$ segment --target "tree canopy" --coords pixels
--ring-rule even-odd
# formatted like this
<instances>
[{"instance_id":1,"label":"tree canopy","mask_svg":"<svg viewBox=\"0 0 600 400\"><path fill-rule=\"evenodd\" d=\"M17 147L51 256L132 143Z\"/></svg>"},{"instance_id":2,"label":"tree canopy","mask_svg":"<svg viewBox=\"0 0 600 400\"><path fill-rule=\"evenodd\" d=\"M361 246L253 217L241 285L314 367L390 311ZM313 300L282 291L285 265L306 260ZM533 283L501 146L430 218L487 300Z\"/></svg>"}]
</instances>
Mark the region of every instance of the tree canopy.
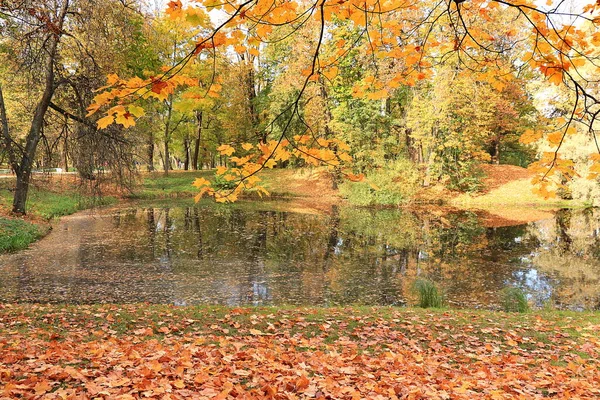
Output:
<instances>
[{"instance_id":1,"label":"tree canopy","mask_svg":"<svg viewBox=\"0 0 600 400\"><path fill-rule=\"evenodd\" d=\"M249 143L242 144L242 148L223 145L218 149L221 154L231 157L231 167L218 170L226 179L252 186L256 171L294 156L326 164L342 170L350 176L351 167L340 166L351 158L341 149L345 146L336 135L328 137L317 130L307 114L309 98L343 79L349 54L355 54L350 61L361 68L351 85L349 96L374 101L387 101L405 87L418 87L425 81L447 83L448 90L458 93L463 75L468 75L477 97L469 98L476 103L449 104L453 113L462 107L472 120L468 122L457 114L456 124L469 124L474 133L460 131L459 140L478 141L477 136L485 135L486 127L472 121L478 113L489 120L504 112L507 121L519 111L502 107L502 100L494 100L479 91L484 87L501 94L513 89L524 75L540 75L553 85L562 85L569 90L569 107L564 118L552 121L552 132L547 134L548 127L533 127L525 131L524 142L546 138L552 147L538 162L543 192L551 183L550 174L572 175L572 163L562 157L558 151L565 137L584 127L594 138L599 107L596 95L598 46L600 35L597 28L598 2L583 5L557 1L539 2L527 0L509 1L498 0L384 1L345 0L335 1L192 1L185 5L179 0L169 2L166 12L171 19L197 26L189 51L174 64L155 75L125 79L111 75L106 90L97 96L88 110L92 113L107 106L104 117L97 122L101 128L114 121L130 127L141 112L135 104L135 99L152 97L164 100L181 86L198 86L199 82L188 77L185 72L191 64L213 59L213 71L203 83L204 93L196 94L202 98L217 97L221 89L217 67L217 58L232 59L238 57L253 66L260 65L268 51L274 65L286 61L286 67L279 75L287 74L288 93L282 101L281 111L255 127L263 140L255 146ZM196 181L202 193L210 193L226 201L235 198L242 184L229 191L216 190L204 181ZM296 55L274 49L291 44L300 50ZM305 134L290 134L293 124L305 126ZM510 127L497 127L495 135L504 135ZM482 138L491 143L494 138Z\"/></svg>"}]
</instances>

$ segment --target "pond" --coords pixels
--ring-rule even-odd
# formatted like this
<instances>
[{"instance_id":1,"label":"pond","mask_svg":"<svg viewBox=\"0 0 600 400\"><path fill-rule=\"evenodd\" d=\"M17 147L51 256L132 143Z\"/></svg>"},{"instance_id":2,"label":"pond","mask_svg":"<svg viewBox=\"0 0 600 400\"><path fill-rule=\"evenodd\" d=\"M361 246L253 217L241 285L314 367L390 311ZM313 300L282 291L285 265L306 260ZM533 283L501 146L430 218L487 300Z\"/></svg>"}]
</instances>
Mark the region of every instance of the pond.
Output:
<instances>
[{"instance_id":1,"label":"pond","mask_svg":"<svg viewBox=\"0 0 600 400\"><path fill-rule=\"evenodd\" d=\"M430 279L442 288L450 306L498 308L503 287L522 288L535 305L574 309L597 309L600 305L600 212L596 210L559 210L546 220L514 226L487 227L482 216L472 212L443 212L360 209L334 206L326 215L318 215L259 209L252 203L223 206L174 202L170 204L143 204L77 214L63 219L47 237L25 251L0 257L0 302L122 303L143 302L174 304L275 305L391 305L414 304L413 282L418 278Z\"/></svg>"}]
</instances>

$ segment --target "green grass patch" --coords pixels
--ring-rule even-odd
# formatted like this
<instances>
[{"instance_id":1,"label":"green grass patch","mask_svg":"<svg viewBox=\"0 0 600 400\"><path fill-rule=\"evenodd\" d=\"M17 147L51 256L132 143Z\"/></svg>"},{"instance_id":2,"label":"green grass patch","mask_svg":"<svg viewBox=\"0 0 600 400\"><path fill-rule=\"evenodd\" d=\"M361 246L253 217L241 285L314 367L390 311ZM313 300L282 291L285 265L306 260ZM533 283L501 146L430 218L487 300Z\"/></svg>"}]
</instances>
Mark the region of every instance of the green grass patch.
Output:
<instances>
[{"instance_id":1,"label":"green grass patch","mask_svg":"<svg viewBox=\"0 0 600 400\"><path fill-rule=\"evenodd\" d=\"M117 199L113 197L98 197L84 196L74 191L70 191L62 193L56 193L46 189L36 187L32 185L29 190L26 209L28 214L38 216L45 219L50 219L72 214L78 211L98 206L108 205L116 203ZM0 188L0 206L10 210L13 199L12 183L4 182Z\"/></svg>"},{"instance_id":2,"label":"green grass patch","mask_svg":"<svg viewBox=\"0 0 600 400\"><path fill-rule=\"evenodd\" d=\"M16 219L12 219L0 218L0 253L11 252L21 250L26 248L33 242L44 236L44 229L38 226L22 220Z\"/></svg>"},{"instance_id":3,"label":"green grass patch","mask_svg":"<svg viewBox=\"0 0 600 400\"><path fill-rule=\"evenodd\" d=\"M529 311L530 309L526 294L524 293L522 289L515 287L505 288L502 292L502 302L503 310L507 312L514 312L525 313Z\"/></svg>"},{"instance_id":4,"label":"green grass patch","mask_svg":"<svg viewBox=\"0 0 600 400\"><path fill-rule=\"evenodd\" d=\"M142 179L141 185L137 189L131 197L141 199L157 199L171 197L191 197L196 195L198 191L192 184L196 178L202 177L210 180L214 175L214 171L206 170L201 171L171 172L167 175L162 172L157 172L146 174Z\"/></svg>"},{"instance_id":5,"label":"green grass patch","mask_svg":"<svg viewBox=\"0 0 600 400\"><path fill-rule=\"evenodd\" d=\"M424 279L417 279L413 285L413 290L418 297L418 306L422 308L439 308L443 307L444 303L443 295L436 285L432 281Z\"/></svg>"}]
</instances>

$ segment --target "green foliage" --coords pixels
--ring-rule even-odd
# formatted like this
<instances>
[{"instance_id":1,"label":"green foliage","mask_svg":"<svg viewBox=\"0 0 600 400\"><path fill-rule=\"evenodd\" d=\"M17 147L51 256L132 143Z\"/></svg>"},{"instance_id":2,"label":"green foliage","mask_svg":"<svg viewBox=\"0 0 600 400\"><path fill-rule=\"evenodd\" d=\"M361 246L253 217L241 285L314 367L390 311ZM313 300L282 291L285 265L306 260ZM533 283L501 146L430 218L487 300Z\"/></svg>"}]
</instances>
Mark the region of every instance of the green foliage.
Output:
<instances>
[{"instance_id":1,"label":"green foliage","mask_svg":"<svg viewBox=\"0 0 600 400\"><path fill-rule=\"evenodd\" d=\"M529 304L526 295L521 288L514 287L510 287L504 289L502 293L502 306L504 311L509 312L514 312L525 313L530 310Z\"/></svg>"},{"instance_id":2,"label":"green foliage","mask_svg":"<svg viewBox=\"0 0 600 400\"><path fill-rule=\"evenodd\" d=\"M525 168L535 160L536 152L531 146L521 144L517 141L506 141L500 145L500 155L499 160L501 164L517 165Z\"/></svg>"},{"instance_id":3,"label":"green foliage","mask_svg":"<svg viewBox=\"0 0 600 400\"><path fill-rule=\"evenodd\" d=\"M413 285L413 290L418 296L418 306L422 308L441 308L444 304L444 300L443 296L438 289L436 285L432 281L425 279L417 279Z\"/></svg>"},{"instance_id":4,"label":"green foliage","mask_svg":"<svg viewBox=\"0 0 600 400\"><path fill-rule=\"evenodd\" d=\"M28 247L28 245L43 236L43 232L35 225L21 220L0 218L0 253L10 252L24 249Z\"/></svg>"},{"instance_id":5,"label":"green foliage","mask_svg":"<svg viewBox=\"0 0 600 400\"><path fill-rule=\"evenodd\" d=\"M452 190L456 190L469 193L477 192L483 188L483 184L482 180L485 175L478 162L470 160L469 161L445 160L443 168L447 181L447 187Z\"/></svg>"},{"instance_id":6,"label":"green foliage","mask_svg":"<svg viewBox=\"0 0 600 400\"><path fill-rule=\"evenodd\" d=\"M340 187L340 193L354 205L364 206L381 205L385 206L398 205L408 202L417 191L419 187L420 177L417 169L411 162L405 159L399 159L385 165L384 167L374 170L368 173L364 181L358 182L345 182Z\"/></svg>"},{"instance_id":7,"label":"green foliage","mask_svg":"<svg viewBox=\"0 0 600 400\"><path fill-rule=\"evenodd\" d=\"M212 186L217 190L231 190L235 189L238 184L238 182L234 180L233 181L229 181L223 178L223 176L219 175L215 175Z\"/></svg>"}]
</instances>

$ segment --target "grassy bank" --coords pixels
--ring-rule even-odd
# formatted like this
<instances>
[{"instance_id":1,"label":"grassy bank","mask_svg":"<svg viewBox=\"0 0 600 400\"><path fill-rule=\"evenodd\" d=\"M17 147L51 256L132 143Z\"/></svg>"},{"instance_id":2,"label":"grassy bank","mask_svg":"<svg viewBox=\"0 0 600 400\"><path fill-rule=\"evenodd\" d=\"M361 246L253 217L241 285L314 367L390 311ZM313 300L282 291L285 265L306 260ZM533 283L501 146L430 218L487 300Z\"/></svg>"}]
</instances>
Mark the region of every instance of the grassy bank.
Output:
<instances>
[{"instance_id":1,"label":"grassy bank","mask_svg":"<svg viewBox=\"0 0 600 400\"><path fill-rule=\"evenodd\" d=\"M114 197L107 197L97 198L81 195L75 188L63 190L59 193L52 190L52 183L46 182L38 185L34 182L30 187L27 205L27 219L20 219L10 216L10 211L12 207L14 179L1 179L0 184L0 253L20 250L28 247L28 245L42 237L50 230L49 221L55 218L72 214L78 211L97 206L112 204L118 200Z\"/></svg>"},{"instance_id":2,"label":"grassy bank","mask_svg":"<svg viewBox=\"0 0 600 400\"><path fill-rule=\"evenodd\" d=\"M42 226L18 219L0 218L0 253L11 252L21 250L27 248L29 244L44 236L48 229L47 227Z\"/></svg>"},{"instance_id":3,"label":"grassy bank","mask_svg":"<svg viewBox=\"0 0 600 400\"><path fill-rule=\"evenodd\" d=\"M206 306L188 307L117 305L78 306L2 305L0 309L0 374L3 378L0 390L7 397L36 395L57 398L75 395L86 397L102 396L125 399L168 395L174 398L199 397L228 399L246 395L250 398L498 398L569 397L590 398L600 394L600 313L551 312L538 314L516 314L480 311L430 310L394 308L230 308Z\"/></svg>"}]
</instances>

